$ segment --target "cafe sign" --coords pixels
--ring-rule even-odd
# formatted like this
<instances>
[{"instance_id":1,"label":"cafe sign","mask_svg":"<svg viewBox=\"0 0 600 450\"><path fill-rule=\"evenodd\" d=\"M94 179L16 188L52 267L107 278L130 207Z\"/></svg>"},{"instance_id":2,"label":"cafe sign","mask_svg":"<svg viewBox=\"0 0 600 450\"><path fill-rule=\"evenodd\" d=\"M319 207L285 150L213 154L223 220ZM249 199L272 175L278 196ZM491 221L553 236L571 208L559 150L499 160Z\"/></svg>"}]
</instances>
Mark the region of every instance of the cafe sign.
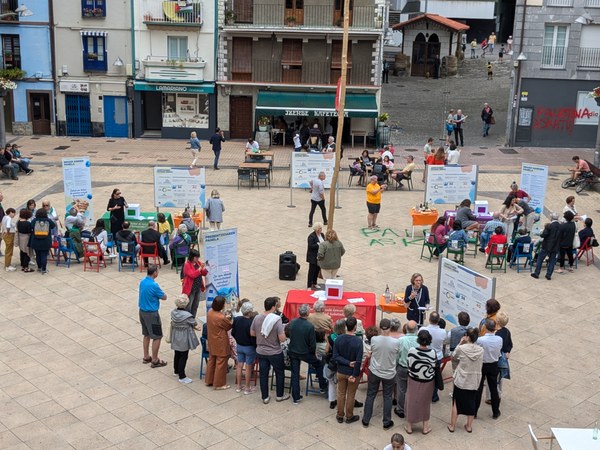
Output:
<instances>
[{"instance_id":1,"label":"cafe sign","mask_svg":"<svg viewBox=\"0 0 600 450\"><path fill-rule=\"evenodd\" d=\"M90 82L66 81L59 81L59 88L60 92L71 93L90 93Z\"/></svg>"},{"instance_id":2,"label":"cafe sign","mask_svg":"<svg viewBox=\"0 0 600 450\"><path fill-rule=\"evenodd\" d=\"M337 111L333 110L321 110L299 109L285 109L285 116L299 116L322 117L338 117ZM349 117L348 111L344 111L344 117ZM277 109L274 113L280 114L281 110ZM261 109L267 109L266 107Z\"/></svg>"},{"instance_id":3,"label":"cafe sign","mask_svg":"<svg viewBox=\"0 0 600 450\"><path fill-rule=\"evenodd\" d=\"M169 93L200 93L207 94L214 93L214 85L210 84L202 85L193 85L171 84L161 84L139 83L134 84L134 90L139 91L149 91Z\"/></svg>"}]
</instances>

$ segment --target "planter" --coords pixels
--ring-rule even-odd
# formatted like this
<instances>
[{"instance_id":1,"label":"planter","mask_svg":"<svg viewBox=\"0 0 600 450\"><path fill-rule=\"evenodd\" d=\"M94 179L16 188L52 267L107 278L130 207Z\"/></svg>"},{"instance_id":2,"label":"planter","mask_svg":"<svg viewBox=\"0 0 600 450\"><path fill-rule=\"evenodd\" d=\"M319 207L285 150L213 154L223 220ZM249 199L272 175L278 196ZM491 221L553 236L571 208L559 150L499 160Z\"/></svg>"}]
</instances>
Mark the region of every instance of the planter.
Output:
<instances>
[{"instance_id":1,"label":"planter","mask_svg":"<svg viewBox=\"0 0 600 450\"><path fill-rule=\"evenodd\" d=\"M261 125L258 126L259 131L264 132L266 132L268 129L268 125L263 126Z\"/></svg>"}]
</instances>

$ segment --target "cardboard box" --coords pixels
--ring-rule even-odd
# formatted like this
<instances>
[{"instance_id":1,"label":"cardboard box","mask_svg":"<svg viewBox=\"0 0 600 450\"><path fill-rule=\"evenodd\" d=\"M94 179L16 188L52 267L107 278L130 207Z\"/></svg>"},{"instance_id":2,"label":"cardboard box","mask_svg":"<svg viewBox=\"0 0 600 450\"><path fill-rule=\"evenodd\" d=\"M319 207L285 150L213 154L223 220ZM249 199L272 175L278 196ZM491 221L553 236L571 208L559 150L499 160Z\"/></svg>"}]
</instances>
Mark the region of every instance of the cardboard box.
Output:
<instances>
[{"instance_id":1,"label":"cardboard box","mask_svg":"<svg viewBox=\"0 0 600 450\"><path fill-rule=\"evenodd\" d=\"M325 290L327 297L327 299L338 300L342 299L343 295L343 280L333 279L327 279L325 282Z\"/></svg>"},{"instance_id":2,"label":"cardboard box","mask_svg":"<svg viewBox=\"0 0 600 450\"><path fill-rule=\"evenodd\" d=\"M475 206L475 210L474 213L477 214L488 214L488 201L476 201L474 202Z\"/></svg>"}]
</instances>

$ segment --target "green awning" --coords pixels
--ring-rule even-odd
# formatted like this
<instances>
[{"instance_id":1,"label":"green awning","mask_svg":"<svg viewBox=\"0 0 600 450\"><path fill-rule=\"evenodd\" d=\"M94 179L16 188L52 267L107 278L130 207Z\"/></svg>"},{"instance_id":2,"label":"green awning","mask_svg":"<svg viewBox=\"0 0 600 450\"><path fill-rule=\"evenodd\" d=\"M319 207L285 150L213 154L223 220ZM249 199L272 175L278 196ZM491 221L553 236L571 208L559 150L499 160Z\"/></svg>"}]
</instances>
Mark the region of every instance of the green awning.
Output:
<instances>
[{"instance_id":1,"label":"green awning","mask_svg":"<svg viewBox=\"0 0 600 450\"><path fill-rule=\"evenodd\" d=\"M259 91L256 106L256 115L260 116L264 115L269 116L273 115L294 116L329 117L337 117L337 112L335 109L335 93L309 93L293 92ZM375 95L365 94L346 94L345 109L344 117L378 117L378 110Z\"/></svg>"}]
</instances>

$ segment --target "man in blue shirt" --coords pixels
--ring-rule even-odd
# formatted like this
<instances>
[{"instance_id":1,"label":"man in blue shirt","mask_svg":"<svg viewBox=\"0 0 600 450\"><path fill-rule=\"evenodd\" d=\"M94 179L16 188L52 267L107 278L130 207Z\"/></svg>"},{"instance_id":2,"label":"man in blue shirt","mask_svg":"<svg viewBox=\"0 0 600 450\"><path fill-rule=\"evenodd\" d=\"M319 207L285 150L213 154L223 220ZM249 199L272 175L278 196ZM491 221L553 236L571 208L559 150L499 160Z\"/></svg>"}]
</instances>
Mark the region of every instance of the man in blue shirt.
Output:
<instances>
[{"instance_id":1,"label":"man in blue shirt","mask_svg":"<svg viewBox=\"0 0 600 450\"><path fill-rule=\"evenodd\" d=\"M163 334L161 321L159 313L160 300L166 300L167 296L155 281L158 276L158 270L157 266L150 264L147 270L147 277L140 282L139 289L139 317L142 328L143 340L143 350L144 354L143 361L144 364L151 363L152 368L167 366L167 362L163 361L158 358L158 353ZM152 355L149 354L149 348L152 339Z\"/></svg>"},{"instance_id":2,"label":"man in blue shirt","mask_svg":"<svg viewBox=\"0 0 600 450\"><path fill-rule=\"evenodd\" d=\"M484 253L490 239L491 235L493 235L495 228L499 226L503 228L503 234L506 234L506 225L499 220L500 214L499 212L494 212L492 220L487 222L482 231L480 237L480 246L479 251Z\"/></svg>"},{"instance_id":3,"label":"man in blue shirt","mask_svg":"<svg viewBox=\"0 0 600 450\"><path fill-rule=\"evenodd\" d=\"M212 146L212 149L215 155L213 166L214 170L219 170L218 163L221 150L221 143L225 141L224 137L224 133L217 127L215 131L215 134L211 136L209 142Z\"/></svg>"}]
</instances>

